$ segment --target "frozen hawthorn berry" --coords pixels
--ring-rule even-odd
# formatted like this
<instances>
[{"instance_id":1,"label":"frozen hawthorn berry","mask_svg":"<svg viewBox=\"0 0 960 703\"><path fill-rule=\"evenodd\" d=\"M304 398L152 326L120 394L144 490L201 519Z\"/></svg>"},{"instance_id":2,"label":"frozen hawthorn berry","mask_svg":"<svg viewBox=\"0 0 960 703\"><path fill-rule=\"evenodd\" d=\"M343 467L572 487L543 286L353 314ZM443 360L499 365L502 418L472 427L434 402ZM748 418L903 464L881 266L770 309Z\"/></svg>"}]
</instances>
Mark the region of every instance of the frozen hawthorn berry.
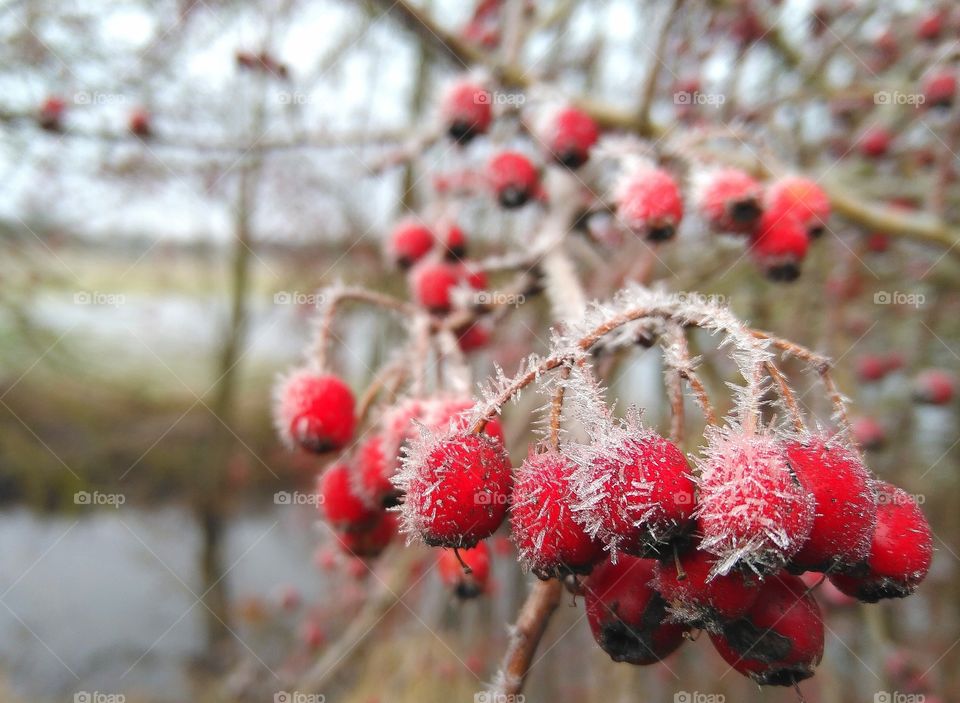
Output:
<instances>
[{"instance_id":1,"label":"frozen hawthorn berry","mask_svg":"<svg viewBox=\"0 0 960 703\"><path fill-rule=\"evenodd\" d=\"M593 118L583 111L574 107L566 107L553 112L546 117L542 138L553 158L559 163L572 169L578 168L588 160L590 150L599 138L599 129Z\"/></svg>"},{"instance_id":2,"label":"frozen hawthorn berry","mask_svg":"<svg viewBox=\"0 0 960 703\"><path fill-rule=\"evenodd\" d=\"M372 521L361 529L345 530L338 530L336 534L338 545L343 552L359 559L373 559L380 556L396 535L398 530L397 519L393 513L384 511L377 511Z\"/></svg>"},{"instance_id":3,"label":"frozen hawthorn berry","mask_svg":"<svg viewBox=\"0 0 960 703\"><path fill-rule=\"evenodd\" d=\"M477 321L457 331L457 340L460 350L465 353L468 353L488 346L492 333L489 325L481 321Z\"/></svg>"},{"instance_id":4,"label":"frozen hawthorn berry","mask_svg":"<svg viewBox=\"0 0 960 703\"><path fill-rule=\"evenodd\" d=\"M152 131L150 114L145 110L141 108L133 111L129 118L129 129L131 133L139 137L144 138L149 137Z\"/></svg>"},{"instance_id":5,"label":"frozen hawthorn berry","mask_svg":"<svg viewBox=\"0 0 960 703\"><path fill-rule=\"evenodd\" d=\"M467 599L474 598L486 592L488 586L490 570L490 553L486 542L480 541L475 547L456 550L448 548L442 550L438 564L438 569L442 582L453 591L456 596L461 599Z\"/></svg>"},{"instance_id":6,"label":"frozen hawthorn berry","mask_svg":"<svg viewBox=\"0 0 960 703\"><path fill-rule=\"evenodd\" d=\"M355 491L351 466L339 462L330 467L318 478L317 485L319 510L325 519L334 529L348 531L361 531L371 526L382 512L363 500Z\"/></svg>"},{"instance_id":7,"label":"frozen hawthorn berry","mask_svg":"<svg viewBox=\"0 0 960 703\"><path fill-rule=\"evenodd\" d=\"M885 128L881 126L875 125L868 128L861 137L860 142L860 150L864 157L876 159L886 156L889 151L893 137L891 133Z\"/></svg>"},{"instance_id":8,"label":"frozen hawthorn berry","mask_svg":"<svg viewBox=\"0 0 960 703\"><path fill-rule=\"evenodd\" d=\"M490 93L480 85L468 80L461 80L452 85L447 91L441 102L441 114L448 133L456 142L467 143L476 136L487 132L492 121L492 103Z\"/></svg>"},{"instance_id":9,"label":"frozen hawthorn berry","mask_svg":"<svg viewBox=\"0 0 960 703\"><path fill-rule=\"evenodd\" d=\"M388 255L392 261L402 268L409 268L425 256L432 248L434 244L434 237L429 228L413 220L403 220L392 230L387 243Z\"/></svg>"},{"instance_id":10,"label":"frozen hawthorn berry","mask_svg":"<svg viewBox=\"0 0 960 703\"><path fill-rule=\"evenodd\" d=\"M355 462L356 471L351 474L354 479L354 492L368 504L386 507L394 507L397 503L397 497L395 488L391 482L388 473L388 469L383 450L383 439L381 435L374 435L364 442L357 451Z\"/></svg>"},{"instance_id":11,"label":"frozen hawthorn berry","mask_svg":"<svg viewBox=\"0 0 960 703\"><path fill-rule=\"evenodd\" d=\"M410 276L410 283L414 297L418 302L432 312L439 313L449 312L452 306L451 293L452 289L460 283L461 279L460 271L458 266L449 262L423 261L412 269Z\"/></svg>"},{"instance_id":12,"label":"frozen hawthorn berry","mask_svg":"<svg viewBox=\"0 0 960 703\"><path fill-rule=\"evenodd\" d=\"M750 240L750 252L753 259L770 280L781 282L790 282L796 280L800 274L802 262L806 255L809 245L809 237L805 228L797 218L791 215L780 215L774 210L768 210L761 216L758 228Z\"/></svg>"},{"instance_id":13,"label":"frozen hawthorn berry","mask_svg":"<svg viewBox=\"0 0 960 703\"><path fill-rule=\"evenodd\" d=\"M577 502L573 477L575 468L569 459L555 450L529 455L516 473L511 514L512 534L522 562L541 578L558 577L573 573L588 573L603 556L602 544L591 537L574 517L572 506Z\"/></svg>"},{"instance_id":14,"label":"frozen hawthorn berry","mask_svg":"<svg viewBox=\"0 0 960 703\"><path fill-rule=\"evenodd\" d=\"M674 237L684 213L683 200L677 183L667 171L648 165L644 165L628 174L620 181L615 197L618 217L630 230L652 242L666 241Z\"/></svg>"},{"instance_id":15,"label":"frozen hawthorn berry","mask_svg":"<svg viewBox=\"0 0 960 703\"><path fill-rule=\"evenodd\" d=\"M886 442L887 433L884 427L874 418L867 416L863 416L852 419L850 428L852 436L856 444L864 450L871 451L882 449Z\"/></svg>"},{"instance_id":16,"label":"frozen hawthorn berry","mask_svg":"<svg viewBox=\"0 0 960 703\"><path fill-rule=\"evenodd\" d=\"M665 658L680 646L688 629L685 625L667 622L667 603L650 585L656 562L652 560L619 555L616 564L608 560L598 565L583 583L586 614L591 631L597 643L614 661L642 665L653 664Z\"/></svg>"},{"instance_id":17,"label":"frozen hawthorn berry","mask_svg":"<svg viewBox=\"0 0 960 703\"><path fill-rule=\"evenodd\" d=\"M686 458L674 444L654 432L638 426L628 425L611 429L605 442L592 448L586 459L588 472L579 477L577 490L583 509L577 512L577 518L611 548L636 556L650 556L656 554L672 540L687 533L693 524L695 486Z\"/></svg>"},{"instance_id":18,"label":"frozen hawthorn berry","mask_svg":"<svg viewBox=\"0 0 960 703\"><path fill-rule=\"evenodd\" d=\"M725 624L721 633L711 633L710 638L718 652L731 667L761 685L791 686L812 676L823 655L825 634L821 611L812 595L807 592L805 584L798 578L785 573L766 579L754 604L742 618Z\"/></svg>"},{"instance_id":19,"label":"frozen hawthorn berry","mask_svg":"<svg viewBox=\"0 0 960 703\"><path fill-rule=\"evenodd\" d=\"M765 196L766 209L771 212L768 223L776 222L782 217L791 216L796 218L812 238L820 237L824 231L831 212L831 208L829 198L820 186L809 178L797 176L788 176L779 179L770 185Z\"/></svg>"},{"instance_id":20,"label":"frozen hawthorn berry","mask_svg":"<svg viewBox=\"0 0 960 703\"><path fill-rule=\"evenodd\" d=\"M310 452L321 453L342 448L352 439L355 430L354 397L348 386L340 379L333 375L319 373L306 368L301 368L291 373L276 386L274 416L276 428L281 439L290 447L298 446Z\"/></svg>"},{"instance_id":21,"label":"frozen hawthorn berry","mask_svg":"<svg viewBox=\"0 0 960 703\"><path fill-rule=\"evenodd\" d=\"M64 100L55 96L50 96L41 105L37 119L41 128L50 131L59 131L62 127L62 122L66 109L66 104Z\"/></svg>"},{"instance_id":22,"label":"frozen hawthorn berry","mask_svg":"<svg viewBox=\"0 0 960 703\"><path fill-rule=\"evenodd\" d=\"M945 405L951 402L955 393L955 377L948 372L938 369L929 369L918 374L914 381L913 397L916 402L934 405Z\"/></svg>"},{"instance_id":23,"label":"frozen hawthorn berry","mask_svg":"<svg viewBox=\"0 0 960 703\"><path fill-rule=\"evenodd\" d=\"M810 436L787 444L786 451L791 467L802 485L813 497L815 505L815 516L810 534L800 551L792 558L791 569L798 571L827 571L844 570L866 558L877 518L876 491L869 471L852 451L841 445L819 436Z\"/></svg>"},{"instance_id":24,"label":"frozen hawthorn berry","mask_svg":"<svg viewBox=\"0 0 960 703\"><path fill-rule=\"evenodd\" d=\"M716 557L698 548L691 547L679 555L676 562L667 558L655 568L653 586L669 604L672 618L692 626L716 631L723 622L741 617L751 607L759 591L757 578L734 569L724 575L719 574L711 576Z\"/></svg>"},{"instance_id":25,"label":"frozen hawthorn berry","mask_svg":"<svg viewBox=\"0 0 960 703\"><path fill-rule=\"evenodd\" d=\"M504 520L512 484L510 462L502 443L485 435L462 431L436 438L425 437L412 445L394 482L405 495L402 510L405 531L417 534L430 546L470 547L493 533Z\"/></svg>"},{"instance_id":26,"label":"frozen hawthorn berry","mask_svg":"<svg viewBox=\"0 0 960 703\"><path fill-rule=\"evenodd\" d=\"M878 497L877 521L866 560L842 574L833 574L829 578L840 591L865 602L876 602L881 599L905 597L913 593L926 576L933 557L933 539L929 524L913 497L901 489L883 481L877 481Z\"/></svg>"},{"instance_id":27,"label":"frozen hawthorn berry","mask_svg":"<svg viewBox=\"0 0 960 703\"><path fill-rule=\"evenodd\" d=\"M934 73L924 80L922 90L925 98L924 105L932 107L950 108L953 104L957 89L957 77L948 70Z\"/></svg>"},{"instance_id":28,"label":"frozen hawthorn berry","mask_svg":"<svg viewBox=\"0 0 960 703\"><path fill-rule=\"evenodd\" d=\"M696 180L695 195L699 210L713 230L720 232L748 233L752 231L762 212L762 197L763 193L761 185L746 172L734 168L727 168L709 172Z\"/></svg>"},{"instance_id":29,"label":"frozen hawthorn berry","mask_svg":"<svg viewBox=\"0 0 960 703\"><path fill-rule=\"evenodd\" d=\"M761 573L771 573L781 568L800 550L811 531L814 519L814 500L792 471L786 455L776 441L767 435L745 433L736 429L712 431L700 462L701 471L698 514L702 535L701 548L719 557L714 573L728 573L735 565Z\"/></svg>"},{"instance_id":30,"label":"frozen hawthorn berry","mask_svg":"<svg viewBox=\"0 0 960 703\"><path fill-rule=\"evenodd\" d=\"M443 238L444 250L444 255L448 260L457 261L466 256L467 250L466 238L462 229L454 224L449 224L446 228L446 232Z\"/></svg>"},{"instance_id":31,"label":"frozen hawthorn berry","mask_svg":"<svg viewBox=\"0 0 960 703\"><path fill-rule=\"evenodd\" d=\"M488 175L491 186L501 206L505 208L518 208L524 205L532 198L536 196L539 189L539 172L532 162L521 153L512 151L504 151L493 157L488 165Z\"/></svg>"}]
</instances>

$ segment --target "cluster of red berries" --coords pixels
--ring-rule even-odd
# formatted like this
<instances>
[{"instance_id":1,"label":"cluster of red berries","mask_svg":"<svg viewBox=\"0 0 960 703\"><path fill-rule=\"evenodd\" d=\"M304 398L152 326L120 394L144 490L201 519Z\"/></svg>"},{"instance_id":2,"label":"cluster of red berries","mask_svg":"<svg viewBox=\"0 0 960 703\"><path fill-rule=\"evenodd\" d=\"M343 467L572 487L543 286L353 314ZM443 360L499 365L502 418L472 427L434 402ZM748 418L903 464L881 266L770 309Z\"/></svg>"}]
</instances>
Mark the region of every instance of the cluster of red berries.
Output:
<instances>
[{"instance_id":1,"label":"cluster of red berries","mask_svg":"<svg viewBox=\"0 0 960 703\"><path fill-rule=\"evenodd\" d=\"M39 109L36 117L38 125L43 129L52 132L59 132L63 130L67 111L67 104L63 99L57 96L49 96L44 100ZM131 133L141 138L145 138L151 135L151 117L149 112L142 108L135 108L128 117L128 128Z\"/></svg>"},{"instance_id":2,"label":"cluster of red berries","mask_svg":"<svg viewBox=\"0 0 960 703\"><path fill-rule=\"evenodd\" d=\"M812 434L785 440L733 429L712 431L695 476L679 448L658 434L624 425L611 432L600 445L566 455L563 449L536 450L514 471L502 443L465 430L424 437L413 444L395 481L402 494L403 529L431 545L457 550L475 549L509 517L512 536L523 564L541 578L587 577L578 586L585 595L588 619L598 644L614 659L643 665L660 660L678 647L691 627L707 630L719 653L738 671L762 684L791 685L811 675L823 652L824 630L822 615L807 586L794 573L822 573L840 592L867 602L910 595L925 576L932 560L932 534L915 501L905 492L873 477L855 453L835 440ZM445 556L453 570L455 556Z\"/></svg>"}]
</instances>

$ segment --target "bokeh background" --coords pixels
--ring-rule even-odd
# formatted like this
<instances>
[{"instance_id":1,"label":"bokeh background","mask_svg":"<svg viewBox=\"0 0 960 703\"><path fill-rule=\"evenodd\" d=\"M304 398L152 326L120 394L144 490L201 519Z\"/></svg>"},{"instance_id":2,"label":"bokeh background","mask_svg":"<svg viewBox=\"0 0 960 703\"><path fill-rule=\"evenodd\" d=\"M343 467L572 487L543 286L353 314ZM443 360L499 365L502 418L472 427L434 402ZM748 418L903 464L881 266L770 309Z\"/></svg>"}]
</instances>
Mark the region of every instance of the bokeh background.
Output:
<instances>
[{"instance_id":1,"label":"bokeh background","mask_svg":"<svg viewBox=\"0 0 960 703\"><path fill-rule=\"evenodd\" d=\"M322 694L327 701L470 701L494 677L512 619L528 585L505 538L495 538L495 587L487 597L459 606L438 582L431 551L397 546L376 564L362 565L338 553L308 499L318 461L281 448L270 421L270 386L276 374L297 360L309 337L315 289L342 280L405 297L405 279L383 262L383 236L400 214L429 207L433 170L481 163L488 152L432 144L419 159L395 158L400 147L437 121L435 105L445 83L472 67L388 0L167 1L7 0L0 5L0 623L0 700L50 701L124 696L127 701L261 700L265 691ZM502 3L524 23L524 41L513 53L531 86L527 94L588 95L624 111L636 105L655 75L651 118L680 131L731 125L791 162L876 202L891 202L958 222L957 111L934 114L870 99L880 88L912 95L926 66L955 64L960 27L955 11L934 43L919 41L915 28L937 3L882 0L827 3L595 0ZM873 470L917 496L935 529L937 553L931 575L915 598L868 608L824 601L829 629L825 664L803 690L807 701L895 703L896 696L923 695L928 702L960 699L960 502L956 405L932 408L911 403L911 377L924 368L958 369L958 263L952 240L876 230L837 216L796 283L786 289L764 281L736 249L706 242L692 224L653 260L634 242L613 257L576 245L588 291L605 296L642 261L669 289L720 295L751 323L830 354L856 414L877 420L887 442L868 456ZM528 701L796 701L794 690L761 692L729 670L705 642L688 645L664 664L642 669L612 663L592 642L579 604L563 603L544 640L526 692ZM350 309L337 328L336 367L358 392L404 337L404 326L374 313ZM527 350L543 351L549 307L534 299L498 325L491 347L472 358L478 380L500 363L510 373ZM423 0L413 6L498 69L502 14L479 15L483 2ZM503 214L487 202L471 202L458 213L476 256L522 249L534 214ZM637 349L611 371L611 397L643 405L652 423L667 421L658 353ZM859 134L881 119L898 140L893 155L880 164L858 157ZM507 411L507 436L515 456L527 450L534 397ZM709 387L720 394L732 369L705 340ZM891 358L896 369L868 384L861 372L865 357ZM43 129L37 113L51 97L63 102L60 129ZM692 106L673 97L693 76L704 95L724 98ZM808 405L824 413L815 381L796 368ZM150 134L131 134L130 119L146 114Z\"/></svg>"}]
</instances>

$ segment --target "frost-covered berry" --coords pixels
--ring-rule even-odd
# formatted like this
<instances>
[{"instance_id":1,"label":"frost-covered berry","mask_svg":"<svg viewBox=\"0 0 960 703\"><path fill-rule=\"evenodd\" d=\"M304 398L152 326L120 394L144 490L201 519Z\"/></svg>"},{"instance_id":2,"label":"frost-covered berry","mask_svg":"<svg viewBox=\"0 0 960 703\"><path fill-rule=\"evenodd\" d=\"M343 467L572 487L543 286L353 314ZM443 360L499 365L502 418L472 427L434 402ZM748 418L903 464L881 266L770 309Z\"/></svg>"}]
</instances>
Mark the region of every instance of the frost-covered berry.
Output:
<instances>
[{"instance_id":1,"label":"frost-covered berry","mask_svg":"<svg viewBox=\"0 0 960 703\"><path fill-rule=\"evenodd\" d=\"M791 569L798 571L841 571L863 560L867 555L877 519L876 492L870 472L853 452L841 445L818 436L811 436L787 444L786 451L792 469L802 485L813 497L815 504L815 517L810 534L803 546L791 561Z\"/></svg>"},{"instance_id":2,"label":"frost-covered berry","mask_svg":"<svg viewBox=\"0 0 960 703\"><path fill-rule=\"evenodd\" d=\"M468 599L477 597L487 591L490 572L490 553L486 542L481 541L473 548L455 550L450 548L443 549L438 562L438 570L442 581L459 599Z\"/></svg>"},{"instance_id":3,"label":"frost-covered berry","mask_svg":"<svg viewBox=\"0 0 960 703\"><path fill-rule=\"evenodd\" d=\"M341 463L330 467L318 478L318 503L320 511L325 520L335 529L346 531L364 530L373 524L382 512L359 497L354 490L352 470L349 465Z\"/></svg>"},{"instance_id":4,"label":"frost-covered berry","mask_svg":"<svg viewBox=\"0 0 960 703\"><path fill-rule=\"evenodd\" d=\"M680 554L676 563L668 559L658 564L655 570L653 585L669 604L672 618L689 625L716 631L723 622L741 617L753 604L759 591L759 580L754 576L734 569L728 573L711 575L716 557L698 548L689 548Z\"/></svg>"},{"instance_id":5,"label":"frost-covered berry","mask_svg":"<svg viewBox=\"0 0 960 703\"><path fill-rule=\"evenodd\" d=\"M614 549L636 556L649 556L656 553L672 540L687 532L693 524L695 486L686 458L674 444L654 432L638 427L620 427L612 430L602 443L597 443L591 450L587 472L578 477L581 508L577 515L590 532Z\"/></svg>"},{"instance_id":6,"label":"frost-covered berry","mask_svg":"<svg viewBox=\"0 0 960 703\"><path fill-rule=\"evenodd\" d=\"M875 602L881 599L905 597L913 593L926 576L933 557L933 539L930 527L914 498L901 489L883 481L877 481L878 501L877 521L867 559L845 573L831 575L830 579L839 590L864 602Z\"/></svg>"},{"instance_id":7,"label":"frost-covered berry","mask_svg":"<svg viewBox=\"0 0 960 703\"><path fill-rule=\"evenodd\" d=\"M570 460L555 450L529 455L516 474L510 518L513 538L519 552L521 561L539 577L546 578L574 573L588 573L603 556L602 544L587 534L584 528L575 518L572 507L576 502L573 476L575 469Z\"/></svg>"},{"instance_id":8,"label":"frost-covered berry","mask_svg":"<svg viewBox=\"0 0 960 703\"><path fill-rule=\"evenodd\" d=\"M712 229L719 232L750 233L755 226L762 212L763 189L759 182L743 171L735 168L726 168L708 172L696 178L694 191L698 209Z\"/></svg>"},{"instance_id":9,"label":"frost-covered berry","mask_svg":"<svg viewBox=\"0 0 960 703\"><path fill-rule=\"evenodd\" d=\"M574 107L567 107L552 112L546 117L542 130L542 138L554 160L572 169L578 168L588 160L590 150L599 138L599 128L593 118L583 111Z\"/></svg>"},{"instance_id":10,"label":"frost-covered berry","mask_svg":"<svg viewBox=\"0 0 960 703\"><path fill-rule=\"evenodd\" d=\"M62 123L66 110L66 104L64 100L56 96L52 96L45 99L40 108L37 118L39 124L41 128L49 131L59 131L62 127Z\"/></svg>"},{"instance_id":11,"label":"frost-covered berry","mask_svg":"<svg viewBox=\"0 0 960 703\"><path fill-rule=\"evenodd\" d=\"M367 439L358 449L355 459L356 470L352 474L354 481L354 492L368 504L389 507L396 505L397 499L396 490L390 480L390 475L383 447L383 437L378 434Z\"/></svg>"},{"instance_id":12,"label":"frost-covered berry","mask_svg":"<svg viewBox=\"0 0 960 703\"><path fill-rule=\"evenodd\" d=\"M597 643L614 661L642 665L653 664L665 658L680 646L688 629L685 625L667 622L667 602L650 586L656 562L652 560L619 555L616 564L608 560L598 565L583 583L586 614L591 631Z\"/></svg>"},{"instance_id":13,"label":"frost-covered berry","mask_svg":"<svg viewBox=\"0 0 960 703\"><path fill-rule=\"evenodd\" d=\"M441 117L451 138L460 143L467 143L476 136L487 132L493 119L491 95L483 86L469 80L461 80L451 85L441 100Z\"/></svg>"},{"instance_id":14,"label":"frost-covered berry","mask_svg":"<svg viewBox=\"0 0 960 703\"><path fill-rule=\"evenodd\" d=\"M794 281L800 276L801 264L806 255L809 245L809 237L805 228L797 217L780 215L774 210L766 210L760 219L759 224L750 241L750 254L758 266L770 280L784 282Z\"/></svg>"},{"instance_id":15,"label":"frost-covered berry","mask_svg":"<svg viewBox=\"0 0 960 703\"><path fill-rule=\"evenodd\" d=\"M922 86L922 91L925 98L924 105L930 107L950 108L953 104L957 90L957 79L955 74L947 69L932 74L925 79Z\"/></svg>"},{"instance_id":16,"label":"frost-covered berry","mask_svg":"<svg viewBox=\"0 0 960 703\"><path fill-rule=\"evenodd\" d=\"M492 188L501 206L509 209L521 207L537 195L539 190L540 176L536 167L528 158L519 152L511 151L505 151L499 153L492 158L488 166L488 177Z\"/></svg>"},{"instance_id":17,"label":"frost-covered berry","mask_svg":"<svg viewBox=\"0 0 960 703\"><path fill-rule=\"evenodd\" d=\"M813 675L815 668L822 659L825 635L822 615L819 606L800 578L786 574L780 574L766 579L754 604L744 617L726 624L720 633L711 633L710 638L718 652L731 667L761 685L791 686Z\"/></svg>"},{"instance_id":18,"label":"frost-covered berry","mask_svg":"<svg viewBox=\"0 0 960 703\"><path fill-rule=\"evenodd\" d=\"M398 530L398 519L393 513L378 510L372 522L361 529L336 531L336 538L340 549L347 554L362 559L373 559L381 555L397 534Z\"/></svg>"},{"instance_id":19,"label":"frost-covered berry","mask_svg":"<svg viewBox=\"0 0 960 703\"><path fill-rule=\"evenodd\" d=\"M765 209L771 212L769 222L773 222L783 217L791 216L796 218L812 238L821 236L826 227L831 211L830 201L824 190L813 180L800 176L787 176L777 180L768 187L765 197Z\"/></svg>"},{"instance_id":20,"label":"frost-covered berry","mask_svg":"<svg viewBox=\"0 0 960 703\"><path fill-rule=\"evenodd\" d=\"M352 439L355 428L354 397L349 387L337 376L319 373L306 367L294 371L280 381L275 388L274 421L280 438L290 447L298 446L310 452L321 453L342 448Z\"/></svg>"},{"instance_id":21,"label":"frost-covered berry","mask_svg":"<svg viewBox=\"0 0 960 703\"><path fill-rule=\"evenodd\" d=\"M486 284L486 279L482 272L471 268L463 264L446 261L423 260L410 271L409 282L413 296L420 305L435 313L442 314L450 311L453 306L452 292L455 287L463 285L480 291Z\"/></svg>"},{"instance_id":22,"label":"frost-covered berry","mask_svg":"<svg viewBox=\"0 0 960 703\"><path fill-rule=\"evenodd\" d=\"M510 461L502 443L485 435L461 431L436 438L428 436L413 444L394 483L406 494L402 506L404 530L418 536L430 546L470 547L493 533L504 520L512 486Z\"/></svg>"},{"instance_id":23,"label":"frost-covered berry","mask_svg":"<svg viewBox=\"0 0 960 703\"><path fill-rule=\"evenodd\" d=\"M887 155L890 149L893 137L889 130L881 126L875 125L870 127L862 134L859 142L860 150L863 156L874 159L878 159Z\"/></svg>"},{"instance_id":24,"label":"frost-covered berry","mask_svg":"<svg viewBox=\"0 0 960 703\"><path fill-rule=\"evenodd\" d=\"M392 261L402 268L409 268L425 256L432 248L434 244L434 235L428 227L414 220L403 220L394 227L387 241L387 254Z\"/></svg>"},{"instance_id":25,"label":"frost-covered berry","mask_svg":"<svg viewBox=\"0 0 960 703\"><path fill-rule=\"evenodd\" d=\"M938 369L928 369L918 374L914 381L913 388L913 398L916 402L934 405L945 405L951 402L955 395L956 379L951 373Z\"/></svg>"},{"instance_id":26,"label":"frost-covered berry","mask_svg":"<svg viewBox=\"0 0 960 703\"><path fill-rule=\"evenodd\" d=\"M616 191L615 198L618 218L634 233L654 242L664 241L673 238L683 216L684 208L680 190L674 178L665 170L648 165L644 165L625 175L621 180Z\"/></svg>"},{"instance_id":27,"label":"frost-covered berry","mask_svg":"<svg viewBox=\"0 0 960 703\"><path fill-rule=\"evenodd\" d=\"M727 573L735 566L751 569L759 573L770 573L783 567L802 547L809 535L814 522L814 500L791 470L787 457L777 442L767 435L745 433L736 429L712 431L700 462L699 504L698 515L702 532L701 548L719 557L714 573Z\"/></svg>"}]
</instances>

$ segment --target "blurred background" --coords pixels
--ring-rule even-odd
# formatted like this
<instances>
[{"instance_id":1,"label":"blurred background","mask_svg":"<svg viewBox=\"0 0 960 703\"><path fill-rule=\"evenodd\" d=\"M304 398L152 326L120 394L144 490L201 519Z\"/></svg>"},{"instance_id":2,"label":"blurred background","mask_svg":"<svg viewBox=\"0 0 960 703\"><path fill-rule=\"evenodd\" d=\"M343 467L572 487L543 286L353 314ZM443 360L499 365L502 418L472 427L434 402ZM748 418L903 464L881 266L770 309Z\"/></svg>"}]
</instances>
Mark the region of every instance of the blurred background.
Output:
<instances>
[{"instance_id":1,"label":"blurred background","mask_svg":"<svg viewBox=\"0 0 960 703\"><path fill-rule=\"evenodd\" d=\"M870 467L919 498L937 536L933 572L914 598L867 608L825 597L828 639L824 665L802 689L808 702L960 699L960 504L956 402L926 407L911 401L917 372L959 367L957 106L922 112L914 99L930 69L957 66L960 17L954 4L923 1L490 0L63 1L3 0L0 17L0 700L259 700L265 691L337 701L470 701L493 678L527 582L505 537L494 538L494 590L479 601L458 605L436 578L434 552L397 546L372 565L339 554L309 499L318 461L280 446L270 420L270 385L309 342L316 288L344 280L405 298L405 278L384 263L384 234L403 212L428 210L436 172L482 163L489 151L431 142L411 155L411 139L439 124L435 106L445 84L466 70L516 77L529 95L587 96L621 115L645 104L637 132L654 123L692 136L722 125L756 137L757 148L734 147L746 159L767 151L861 199L847 204L808 258L801 280L786 289L764 280L736 248L707 241L692 222L653 259L631 242L613 257L577 244L588 292L608 296L641 260L650 278L676 290L718 295L753 324L831 355L864 432L874 432ZM527 701L788 701L795 691L759 690L727 668L705 642L687 646L664 664L646 669L614 664L596 647L572 597L551 624L526 691ZM351 307L337 326L335 366L358 393L404 336L404 323ZM498 324L492 344L470 358L477 380L545 346L549 306L535 299ZM479 199L456 212L475 257L521 250L536 214L505 214ZM641 349L618 362L609 397L642 404L652 422L668 422L659 354ZM515 455L528 447L531 400L507 411L507 439ZM732 370L704 340L711 388L721 393ZM869 207L857 217L860 202L898 209L888 232ZM890 142L879 160L870 153L879 128ZM807 394L817 385L795 368Z\"/></svg>"}]
</instances>

